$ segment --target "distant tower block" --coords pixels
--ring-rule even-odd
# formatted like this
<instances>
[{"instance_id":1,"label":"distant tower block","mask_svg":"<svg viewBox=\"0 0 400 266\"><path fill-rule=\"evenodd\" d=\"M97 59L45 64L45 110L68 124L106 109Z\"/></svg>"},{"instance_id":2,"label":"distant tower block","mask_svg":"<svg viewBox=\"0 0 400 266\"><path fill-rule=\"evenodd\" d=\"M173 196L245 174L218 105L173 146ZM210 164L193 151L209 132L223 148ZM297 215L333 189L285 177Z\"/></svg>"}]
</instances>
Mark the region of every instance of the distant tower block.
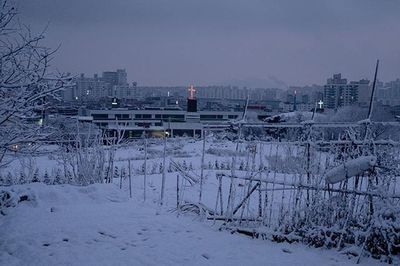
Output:
<instances>
[{"instance_id":1,"label":"distant tower block","mask_svg":"<svg viewBox=\"0 0 400 266\"><path fill-rule=\"evenodd\" d=\"M191 85L188 90L189 96L188 94L187 105L187 112L197 112L197 101L195 97L195 93L196 91L193 85Z\"/></svg>"}]
</instances>

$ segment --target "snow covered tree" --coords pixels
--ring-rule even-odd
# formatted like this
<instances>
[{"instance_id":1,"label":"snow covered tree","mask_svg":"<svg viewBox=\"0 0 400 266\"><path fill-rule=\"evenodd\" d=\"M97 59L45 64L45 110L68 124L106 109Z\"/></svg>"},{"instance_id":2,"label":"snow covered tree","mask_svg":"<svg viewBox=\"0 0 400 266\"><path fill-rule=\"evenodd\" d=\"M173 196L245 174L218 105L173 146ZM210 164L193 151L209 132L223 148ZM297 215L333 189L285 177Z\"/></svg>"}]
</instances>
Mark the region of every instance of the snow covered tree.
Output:
<instances>
[{"instance_id":1,"label":"snow covered tree","mask_svg":"<svg viewBox=\"0 0 400 266\"><path fill-rule=\"evenodd\" d=\"M57 169L56 172L53 182L53 184L62 184L61 173L59 169ZM66 175L69 179L70 174L68 171L66 174ZM44 173L47 174L47 173L48 172ZM48 179L50 179L49 176ZM68 181L67 179L66 181Z\"/></svg>"},{"instance_id":2,"label":"snow covered tree","mask_svg":"<svg viewBox=\"0 0 400 266\"><path fill-rule=\"evenodd\" d=\"M64 181L68 180L72 177L70 181L80 185L86 185L94 183L111 182L112 177L119 178L118 174L114 175L114 163L115 149L114 142L110 142L96 125L89 123L84 123L80 122L75 119L64 119L64 123L60 124L61 121L53 121L52 126L56 129L53 136L62 143L60 146L63 150L57 157L64 170ZM105 141L111 148L106 149L104 145ZM69 177L65 176L68 172L72 175Z\"/></svg>"},{"instance_id":3,"label":"snow covered tree","mask_svg":"<svg viewBox=\"0 0 400 266\"><path fill-rule=\"evenodd\" d=\"M0 0L0 121L0 167L8 163L4 159L6 153L10 151L17 152L31 152L35 151L35 144L38 139L50 133L43 125L43 120L40 114L46 107L50 101L58 98L60 90L71 85L71 79L64 74L52 75L48 73L49 64L55 51L43 46L44 32L36 35L25 25L21 24L18 19L18 13L12 2L5 0Z\"/></svg>"},{"instance_id":4,"label":"snow covered tree","mask_svg":"<svg viewBox=\"0 0 400 266\"><path fill-rule=\"evenodd\" d=\"M35 183L40 181L39 178L39 170L40 169L36 168L31 181L33 183Z\"/></svg>"},{"instance_id":5,"label":"snow covered tree","mask_svg":"<svg viewBox=\"0 0 400 266\"><path fill-rule=\"evenodd\" d=\"M215 160L215 169L217 170L221 169L220 168L218 160Z\"/></svg>"},{"instance_id":6,"label":"snow covered tree","mask_svg":"<svg viewBox=\"0 0 400 266\"><path fill-rule=\"evenodd\" d=\"M127 176L126 170L125 167L122 167L121 169L120 176L122 180L125 180Z\"/></svg>"},{"instance_id":7,"label":"snow covered tree","mask_svg":"<svg viewBox=\"0 0 400 266\"><path fill-rule=\"evenodd\" d=\"M239 166L239 171L243 171L245 167L244 165L244 161L242 159Z\"/></svg>"},{"instance_id":8,"label":"snow covered tree","mask_svg":"<svg viewBox=\"0 0 400 266\"><path fill-rule=\"evenodd\" d=\"M51 183L50 178L48 174L47 170L46 170L43 177L43 182L48 185L52 184Z\"/></svg>"},{"instance_id":9,"label":"snow covered tree","mask_svg":"<svg viewBox=\"0 0 400 266\"><path fill-rule=\"evenodd\" d=\"M151 174L156 174L157 172L157 167L158 169L157 164L158 163L155 163L152 165Z\"/></svg>"},{"instance_id":10,"label":"snow covered tree","mask_svg":"<svg viewBox=\"0 0 400 266\"><path fill-rule=\"evenodd\" d=\"M26 177L24 172L22 170L20 173L19 182L17 183L21 184L25 184L26 182Z\"/></svg>"},{"instance_id":11,"label":"snow covered tree","mask_svg":"<svg viewBox=\"0 0 400 266\"><path fill-rule=\"evenodd\" d=\"M14 183L13 178L10 172L8 172L5 180L5 184L3 185L13 185Z\"/></svg>"}]
</instances>

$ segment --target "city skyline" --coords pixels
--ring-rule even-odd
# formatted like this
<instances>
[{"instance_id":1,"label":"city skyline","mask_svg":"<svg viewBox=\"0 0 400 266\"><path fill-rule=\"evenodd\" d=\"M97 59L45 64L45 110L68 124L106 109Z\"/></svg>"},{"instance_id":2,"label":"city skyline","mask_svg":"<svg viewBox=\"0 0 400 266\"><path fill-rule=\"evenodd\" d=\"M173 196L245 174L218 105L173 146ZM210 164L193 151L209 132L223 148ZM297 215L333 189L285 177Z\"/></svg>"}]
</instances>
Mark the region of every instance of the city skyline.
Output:
<instances>
[{"instance_id":1,"label":"city skyline","mask_svg":"<svg viewBox=\"0 0 400 266\"><path fill-rule=\"evenodd\" d=\"M32 26L35 32L48 26L45 43L54 48L61 44L52 64L60 70L75 73L95 73L124 66L129 74L130 81L136 81L142 85L229 84L231 80L256 79L272 83L281 81L288 86L297 85L323 84L332 73L343 73L355 80L365 78L372 79L374 65L377 58L381 59L381 69L378 77L382 80L393 80L400 76L400 56L396 47L400 34L400 19L395 12L400 6L399 2L364 1L346 2L310 1L309 5L284 1L278 6L270 2L219 2L203 1L199 3L153 1L149 2L101 1L17 1L24 22Z\"/></svg>"}]
</instances>

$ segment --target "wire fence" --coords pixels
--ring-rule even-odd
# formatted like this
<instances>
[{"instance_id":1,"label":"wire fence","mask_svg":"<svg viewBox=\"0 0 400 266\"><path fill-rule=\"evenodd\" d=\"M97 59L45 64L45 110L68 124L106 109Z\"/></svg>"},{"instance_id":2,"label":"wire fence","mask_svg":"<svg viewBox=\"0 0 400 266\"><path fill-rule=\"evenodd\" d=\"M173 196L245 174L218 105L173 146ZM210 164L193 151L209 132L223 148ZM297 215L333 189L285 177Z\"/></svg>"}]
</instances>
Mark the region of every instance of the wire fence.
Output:
<instances>
[{"instance_id":1,"label":"wire fence","mask_svg":"<svg viewBox=\"0 0 400 266\"><path fill-rule=\"evenodd\" d=\"M223 221L222 228L253 236L288 242L301 241L313 246L335 248L350 255L359 256L366 254L391 262L400 254L400 198L398 181L400 173L399 141L391 138L387 131L400 129L397 123L387 125L384 131L380 124L364 123L342 126L309 124L293 127L255 125L276 138L265 140L245 140L237 139L235 153L245 150L247 157L239 163L235 154L232 158L230 170L215 171L217 188L212 191L215 204L209 220ZM238 131L253 126L248 124Z\"/></svg>"}]
</instances>

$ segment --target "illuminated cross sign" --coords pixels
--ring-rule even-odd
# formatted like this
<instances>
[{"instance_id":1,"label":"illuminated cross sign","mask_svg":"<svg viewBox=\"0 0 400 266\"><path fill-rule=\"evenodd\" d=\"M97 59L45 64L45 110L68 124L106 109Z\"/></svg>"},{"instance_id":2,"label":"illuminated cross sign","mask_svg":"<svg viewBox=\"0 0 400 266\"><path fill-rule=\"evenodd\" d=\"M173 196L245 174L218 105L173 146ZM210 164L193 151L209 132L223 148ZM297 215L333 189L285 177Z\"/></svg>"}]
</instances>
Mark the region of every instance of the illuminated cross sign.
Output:
<instances>
[{"instance_id":1,"label":"illuminated cross sign","mask_svg":"<svg viewBox=\"0 0 400 266\"><path fill-rule=\"evenodd\" d=\"M189 92L189 99L194 99L194 95L196 91L197 90L195 90L193 85L191 85L188 90Z\"/></svg>"},{"instance_id":2,"label":"illuminated cross sign","mask_svg":"<svg viewBox=\"0 0 400 266\"><path fill-rule=\"evenodd\" d=\"M324 102L321 100L317 103L319 105L319 109L322 109L323 107Z\"/></svg>"}]
</instances>

